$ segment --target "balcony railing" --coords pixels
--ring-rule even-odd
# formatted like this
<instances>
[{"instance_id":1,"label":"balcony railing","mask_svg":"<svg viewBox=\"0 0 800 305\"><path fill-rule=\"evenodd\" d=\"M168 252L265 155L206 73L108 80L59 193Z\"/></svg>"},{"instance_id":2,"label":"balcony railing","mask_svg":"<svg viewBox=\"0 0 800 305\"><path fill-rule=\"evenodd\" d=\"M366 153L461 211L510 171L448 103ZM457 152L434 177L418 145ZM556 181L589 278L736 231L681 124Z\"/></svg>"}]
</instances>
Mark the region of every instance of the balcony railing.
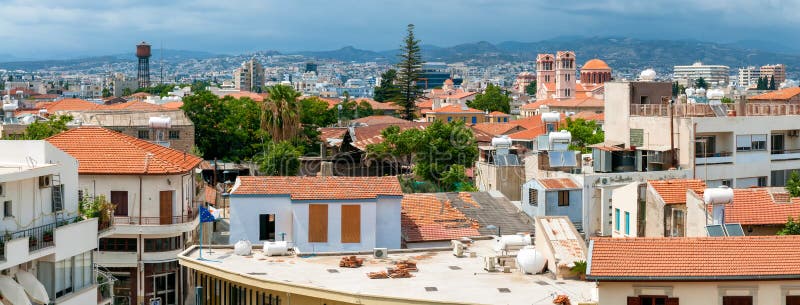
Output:
<instances>
[{"instance_id":1,"label":"balcony railing","mask_svg":"<svg viewBox=\"0 0 800 305\"><path fill-rule=\"evenodd\" d=\"M782 104L760 103L750 103L743 105L732 103L734 104L721 104L716 107L729 116L771 116L794 115L800 115L800 104ZM680 104L672 106L672 115L675 117L713 117L717 115L711 105L707 104ZM632 104L630 107L630 116L661 117L668 117L670 106L663 104Z\"/></svg>"},{"instance_id":2,"label":"balcony railing","mask_svg":"<svg viewBox=\"0 0 800 305\"><path fill-rule=\"evenodd\" d=\"M0 260L5 260L5 245L8 241L20 238L29 237L29 252L35 251L54 246L54 232L56 228L72 223L79 219L78 215L75 217L59 220L54 223L52 223L36 227L21 230L1 236L0 237Z\"/></svg>"},{"instance_id":3,"label":"balcony railing","mask_svg":"<svg viewBox=\"0 0 800 305\"><path fill-rule=\"evenodd\" d=\"M800 149L786 149L776 150L774 149L770 151L771 154L770 159L773 160L789 160L800 159Z\"/></svg>"},{"instance_id":4,"label":"balcony railing","mask_svg":"<svg viewBox=\"0 0 800 305\"><path fill-rule=\"evenodd\" d=\"M116 225L167 225L187 223L194 221L197 216L196 210L190 210L189 212L183 215L162 217L158 216L150 217L126 216L113 216L113 224Z\"/></svg>"},{"instance_id":5,"label":"balcony railing","mask_svg":"<svg viewBox=\"0 0 800 305\"><path fill-rule=\"evenodd\" d=\"M718 164L733 163L733 152L715 152L711 153L695 153L695 164L699 165L708 164Z\"/></svg>"},{"instance_id":6,"label":"balcony railing","mask_svg":"<svg viewBox=\"0 0 800 305\"><path fill-rule=\"evenodd\" d=\"M720 157L730 157L732 156L732 152L713 152L709 153L704 153L706 154L700 153L696 153L695 156L697 158L701 158Z\"/></svg>"}]
</instances>

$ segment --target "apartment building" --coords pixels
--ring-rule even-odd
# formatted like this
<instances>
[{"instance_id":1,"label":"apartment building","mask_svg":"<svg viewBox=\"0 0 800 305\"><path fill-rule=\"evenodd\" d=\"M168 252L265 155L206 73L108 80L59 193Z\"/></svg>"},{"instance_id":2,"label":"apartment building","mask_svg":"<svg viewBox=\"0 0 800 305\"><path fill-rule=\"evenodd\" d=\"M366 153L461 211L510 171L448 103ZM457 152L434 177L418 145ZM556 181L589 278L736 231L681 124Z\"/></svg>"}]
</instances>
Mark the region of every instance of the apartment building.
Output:
<instances>
[{"instance_id":1,"label":"apartment building","mask_svg":"<svg viewBox=\"0 0 800 305\"><path fill-rule=\"evenodd\" d=\"M79 214L78 175L78 161L63 151L44 141L0 141L0 196L2 207L2 218L0 230L5 232L0 238L0 270L7 281L3 281L4 291L11 289L23 289L30 295L39 297L34 298L35 303L80 305L93 304L111 304L111 294L98 295L98 284L104 285L103 291L109 290L107 278L96 272L94 267L98 236L98 218L85 218ZM46 289L46 298L42 300L43 295L37 288L36 281ZM11 295L3 295L3 302L14 302ZM15 277L17 282L11 281L9 277Z\"/></svg>"},{"instance_id":2,"label":"apartment building","mask_svg":"<svg viewBox=\"0 0 800 305\"><path fill-rule=\"evenodd\" d=\"M100 239L95 257L96 263L109 271L118 280L113 290L118 304L142 304L159 298L162 304L183 304L183 295L192 292L186 285L186 274L180 270L177 261L177 254L184 250L186 244L192 241L192 233L198 226L196 195L203 189L198 188L194 172L202 160L195 156L107 129L96 127L78 127L47 139L49 143L69 154L79 162L76 188L82 196L94 198L102 196L115 205L112 218L113 233Z\"/></svg>"},{"instance_id":3,"label":"apartment building","mask_svg":"<svg viewBox=\"0 0 800 305\"><path fill-rule=\"evenodd\" d=\"M770 79L774 78L775 84L778 85L782 83L786 80L786 69L785 65L781 64L775 64L773 65L765 65L760 67L760 73L762 77L766 77Z\"/></svg>"},{"instance_id":4,"label":"apartment building","mask_svg":"<svg viewBox=\"0 0 800 305\"><path fill-rule=\"evenodd\" d=\"M262 65L254 58L250 60L243 62L239 68L234 71L234 85L236 89L243 91L256 91L262 88L265 83L265 71Z\"/></svg>"},{"instance_id":5,"label":"apartment building","mask_svg":"<svg viewBox=\"0 0 800 305\"><path fill-rule=\"evenodd\" d=\"M706 181L709 187L724 185L739 188L758 186L783 186L790 171L800 169L800 131L797 124L800 113L800 105L792 103L764 103L755 101L724 104L712 101L708 104L689 104L679 101L670 106L670 83L646 82L606 82L606 113L614 113L614 116L608 116L605 122L606 142L619 143L621 147L639 150L660 150L665 153L674 152L674 159L668 156L666 166L692 170L692 176ZM637 93L647 87L659 88L661 99L638 98ZM648 157L647 162L652 163L654 158Z\"/></svg>"},{"instance_id":6,"label":"apartment building","mask_svg":"<svg viewBox=\"0 0 800 305\"><path fill-rule=\"evenodd\" d=\"M700 62L696 62L691 65L682 65L674 66L673 75L673 79L682 85L688 87L692 86L697 79L702 78L709 84L726 85L729 81L730 68L728 66L720 65L707 65Z\"/></svg>"}]
</instances>

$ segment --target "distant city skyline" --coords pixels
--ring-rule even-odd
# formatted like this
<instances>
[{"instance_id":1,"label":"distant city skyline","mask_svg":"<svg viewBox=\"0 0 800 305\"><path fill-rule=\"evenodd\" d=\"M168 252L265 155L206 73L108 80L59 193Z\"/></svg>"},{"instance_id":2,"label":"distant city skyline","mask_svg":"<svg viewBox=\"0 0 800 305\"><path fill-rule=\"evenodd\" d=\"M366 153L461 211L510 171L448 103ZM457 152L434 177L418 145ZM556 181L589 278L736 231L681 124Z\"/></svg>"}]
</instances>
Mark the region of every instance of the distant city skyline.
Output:
<instances>
[{"instance_id":1,"label":"distant city skyline","mask_svg":"<svg viewBox=\"0 0 800 305\"><path fill-rule=\"evenodd\" d=\"M480 41L498 42L507 41L533 42L563 36L617 36L647 39L692 39L723 43L745 41L764 44L774 48L792 48L800 42L800 2L779 0L751 1L744 0L699 2L684 0L625 1L621 0L583 1L468 0L414 1L314 1L308 0L286 1L209 1L66 1L46 0L33 3L20 0L0 1L4 8L0 13L0 38L4 42L0 48L0 56L24 59L60 58L133 52L135 44L143 40L150 42L156 50L163 44L165 48L233 54L262 50L292 51L337 49L346 46L378 51L398 48L404 33L406 23L415 23L417 34L424 44L447 46Z\"/></svg>"}]
</instances>

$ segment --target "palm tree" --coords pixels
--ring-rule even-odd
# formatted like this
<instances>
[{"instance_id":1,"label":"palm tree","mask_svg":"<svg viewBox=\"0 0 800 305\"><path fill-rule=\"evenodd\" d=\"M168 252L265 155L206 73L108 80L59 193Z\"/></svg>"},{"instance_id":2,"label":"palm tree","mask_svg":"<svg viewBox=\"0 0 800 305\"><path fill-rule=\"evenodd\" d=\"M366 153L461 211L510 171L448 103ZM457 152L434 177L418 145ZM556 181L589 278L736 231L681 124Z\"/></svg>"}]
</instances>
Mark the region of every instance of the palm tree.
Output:
<instances>
[{"instance_id":1,"label":"palm tree","mask_svg":"<svg viewBox=\"0 0 800 305\"><path fill-rule=\"evenodd\" d=\"M291 87L284 85L277 85L267 89L269 97L262 103L262 111L261 128L270 134L274 142L278 142L293 139L301 132L299 104L297 100L300 94Z\"/></svg>"}]
</instances>

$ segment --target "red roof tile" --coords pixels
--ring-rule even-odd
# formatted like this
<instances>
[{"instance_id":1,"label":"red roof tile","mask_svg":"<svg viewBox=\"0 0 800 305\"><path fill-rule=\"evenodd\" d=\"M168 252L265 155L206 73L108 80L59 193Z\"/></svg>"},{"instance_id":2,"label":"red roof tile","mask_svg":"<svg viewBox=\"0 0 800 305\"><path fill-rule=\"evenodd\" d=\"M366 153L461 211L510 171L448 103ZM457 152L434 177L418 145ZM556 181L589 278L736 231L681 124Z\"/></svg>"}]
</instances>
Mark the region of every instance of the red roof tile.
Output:
<instances>
[{"instance_id":1,"label":"red roof tile","mask_svg":"<svg viewBox=\"0 0 800 305\"><path fill-rule=\"evenodd\" d=\"M388 124L399 124L408 122L407 120L385 115L375 115L352 120L352 122L362 123L367 125Z\"/></svg>"},{"instance_id":2,"label":"red roof tile","mask_svg":"<svg viewBox=\"0 0 800 305\"><path fill-rule=\"evenodd\" d=\"M459 105L450 105L440 108L439 108L433 111L433 113L484 113L483 111L468 107L463 107Z\"/></svg>"},{"instance_id":3,"label":"red roof tile","mask_svg":"<svg viewBox=\"0 0 800 305\"><path fill-rule=\"evenodd\" d=\"M366 98L359 98L355 100L357 101L355 102L360 103L363 101L367 102L371 106L373 110L379 110L383 111L390 110L401 110L401 107L400 107L393 103L387 102L379 102L372 99Z\"/></svg>"},{"instance_id":4,"label":"red roof tile","mask_svg":"<svg viewBox=\"0 0 800 305\"><path fill-rule=\"evenodd\" d=\"M752 280L800 278L800 253L796 249L800 248L800 236L747 236L742 237L674 238L597 238L592 241L589 266L587 276L589 280L629 281L646 280L657 281L704 280Z\"/></svg>"},{"instance_id":5,"label":"red roof tile","mask_svg":"<svg viewBox=\"0 0 800 305\"><path fill-rule=\"evenodd\" d=\"M78 111L95 110L101 108L102 106L85 100L73 98L68 98L53 102L43 102L37 103L36 107L46 109L50 113L54 113L60 111Z\"/></svg>"},{"instance_id":6,"label":"red roof tile","mask_svg":"<svg viewBox=\"0 0 800 305\"><path fill-rule=\"evenodd\" d=\"M748 100L771 101L769 100L778 101L787 101L800 94L800 87L791 87L783 89L769 92L747 98Z\"/></svg>"},{"instance_id":7,"label":"red roof tile","mask_svg":"<svg viewBox=\"0 0 800 305\"><path fill-rule=\"evenodd\" d=\"M470 219L457 209L451 205L450 201L440 201L434 194L408 194L402 199L401 224L403 238L407 242L444 241L456 239L463 237L471 237L481 235L476 228L480 225L476 220Z\"/></svg>"},{"instance_id":8,"label":"red roof tile","mask_svg":"<svg viewBox=\"0 0 800 305\"><path fill-rule=\"evenodd\" d=\"M46 139L50 143L74 157L79 161L78 173L83 174L100 174L104 175L177 174L185 173L198 166L202 159L193 155L142 140L100 127L78 127Z\"/></svg>"},{"instance_id":9,"label":"red roof tile","mask_svg":"<svg viewBox=\"0 0 800 305\"><path fill-rule=\"evenodd\" d=\"M518 124L510 123L479 123L471 126L471 127L478 130L482 131L494 136L498 135L502 135L506 134L510 132L515 132L520 131L525 129Z\"/></svg>"},{"instance_id":10,"label":"red roof tile","mask_svg":"<svg viewBox=\"0 0 800 305\"><path fill-rule=\"evenodd\" d=\"M253 92L245 91L241 91L239 92L233 92L227 93L223 96L229 96L238 99L244 97L250 98L254 101L259 102L263 102L267 95L266 93L261 93L261 94Z\"/></svg>"},{"instance_id":11,"label":"red roof tile","mask_svg":"<svg viewBox=\"0 0 800 305\"><path fill-rule=\"evenodd\" d=\"M672 204L686 204L686 194L688 189L691 189L701 197L706 186L702 180L680 179L673 179L671 180L649 180L648 182L667 205Z\"/></svg>"},{"instance_id":12,"label":"red roof tile","mask_svg":"<svg viewBox=\"0 0 800 305\"><path fill-rule=\"evenodd\" d=\"M403 196L398 178L393 176L377 177L346 177L342 176L314 177L256 176L238 176L237 186L231 193L235 195L290 195L293 200L332 200L373 199L381 195L390 196Z\"/></svg>"},{"instance_id":13,"label":"red roof tile","mask_svg":"<svg viewBox=\"0 0 800 305\"><path fill-rule=\"evenodd\" d=\"M168 102L161 105L161 107L172 110L175 109L179 109L183 106L183 102L181 101L175 101L171 102Z\"/></svg>"},{"instance_id":14,"label":"red roof tile","mask_svg":"<svg viewBox=\"0 0 800 305\"><path fill-rule=\"evenodd\" d=\"M528 104L521 106L521 109L528 110L533 110L538 109L542 106L547 106L551 108L600 108L604 107L604 100L583 95L574 98L562 100L556 99L547 99L537 100L536 102Z\"/></svg>"},{"instance_id":15,"label":"red roof tile","mask_svg":"<svg viewBox=\"0 0 800 305\"><path fill-rule=\"evenodd\" d=\"M383 138L381 134L382 131L390 126L398 126L401 131L412 128L416 128L421 130L426 128L431 123L425 122L414 122L404 121L403 123L391 124L380 124L361 127L356 127L352 129L353 142L350 144L354 147L364 151L369 144L374 144L383 142Z\"/></svg>"},{"instance_id":16,"label":"red roof tile","mask_svg":"<svg viewBox=\"0 0 800 305\"><path fill-rule=\"evenodd\" d=\"M792 203L775 203L769 191L763 188L757 188L753 189L734 189L734 198L733 203L725 206L725 221L728 223L739 223L743 225L781 225L786 223L789 217L797 219L800 218L800 203L795 201Z\"/></svg>"},{"instance_id":17,"label":"red roof tile","mask_svg":"<svg viewBox=\"0 0 800 305\"><path fill-rule=\"evenodd\" d=\"M580 188L572 179L566 178L544 178L542 179L535 179L546 189L576 189Z\"/></svg>"},{"instance_id":18,"label":"red roof tile","mask_svg":"<svg viewBox=\"0 0 800 305\"><path fill-rule=\"evenodd\" d=\"M116 110L139 111L161 111L167 109L159 105L154 104L135 100L130 102L111 104L113 105L102 105L97 109L108 110Z\"/></svg>"}]
</instances>

